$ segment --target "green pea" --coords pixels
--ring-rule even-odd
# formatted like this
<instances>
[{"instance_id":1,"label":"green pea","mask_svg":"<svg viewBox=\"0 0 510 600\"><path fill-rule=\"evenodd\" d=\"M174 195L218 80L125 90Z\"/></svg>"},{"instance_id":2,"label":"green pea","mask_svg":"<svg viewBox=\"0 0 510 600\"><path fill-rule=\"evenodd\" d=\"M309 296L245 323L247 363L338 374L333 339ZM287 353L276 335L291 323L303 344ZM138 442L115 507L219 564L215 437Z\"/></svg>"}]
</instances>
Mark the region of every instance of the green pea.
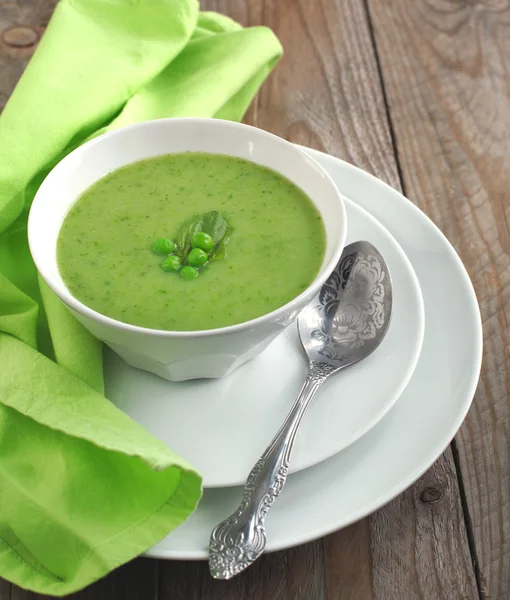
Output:
<instances>
[{"instance_id":1,"label":"green pea","mask_svg":"<svg viewBox=\"0 0 510 600\"><path fill-rule=\"evenodd\" d=\"M185 266L180 270L180 274L182 278L186 280L190 280L196 278L199 274L198 270L191 266Z\"/></svg>"},{"instance_id":2,"label":"green pea","mask_svg":"<svg viewBox=\"0 0 510 600\"><path fill-rule=\"evenodd\" d=\"M172 240L168 238L159 238L154 242L153 247L153 251L159 254L170 254L174 252L175 246Z\"/></svg>"},{"instance_id":3,"label":"green pea","mask_svg":"<svg viewBox=\"0 0 510 600\"><path fill-rule=\"evenodd\" d=\"M175 272L180 270L182 266L181 260L178 256L174 255L170 255L163 260L160 264L160 266L164 271L169 272Z\"/></svg>"},{"instance_id":4,"label":"green pea","mask_svg":"<svg viewBox=\"0 0 510 600\"><path fill-rule=\"evenodd\" d=\"M204 232L197 232L193 237L191 243L192 248L198 248L207 251L211 250L213 246L213 241L212 237L208 234Z\"/></svg>"},{"instance_id":5,"label":"green pea","mask_svg":"<svg viewBox=\"0 0 510 600\"><path fill-rule=\"evenodd\" d=\"M199 248L193 248L189 253L187 257L187 263L193 266L198 267L203 265L207 262L208 258L207 253L203 250Z\"/></svg>"}]
</instances>

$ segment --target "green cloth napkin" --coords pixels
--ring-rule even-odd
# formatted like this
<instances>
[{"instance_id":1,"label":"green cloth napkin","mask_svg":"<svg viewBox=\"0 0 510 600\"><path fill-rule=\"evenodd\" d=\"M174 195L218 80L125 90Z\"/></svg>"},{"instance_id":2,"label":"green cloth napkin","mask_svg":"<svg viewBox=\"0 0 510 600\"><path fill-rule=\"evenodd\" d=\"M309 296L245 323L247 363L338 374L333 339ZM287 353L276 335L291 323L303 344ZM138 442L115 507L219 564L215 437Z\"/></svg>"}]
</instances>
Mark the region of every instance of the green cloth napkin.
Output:
<instances>
[{"instance_id":1,"label":"green cloth napkin","mask_svg":"<svg viewBox=\"0 0 510 600\"><path fill-rule=\"evenodd\" d=\"M38 277L27 247L26 221L31 200L42 179L60 158L91 136L130 123L166 116L206 116L240 120L256 91L281 55L281 46L270 30L260 27L246 29L215 13L199 13L197 0L61 0L35 54L0 118L0 576L28 589L52 595L65 595L83 587L149 548L190 515L201 496L201 479L191 466L113 406L103 397L102 346L83 329Z\"/></svg>"}]
</instances>

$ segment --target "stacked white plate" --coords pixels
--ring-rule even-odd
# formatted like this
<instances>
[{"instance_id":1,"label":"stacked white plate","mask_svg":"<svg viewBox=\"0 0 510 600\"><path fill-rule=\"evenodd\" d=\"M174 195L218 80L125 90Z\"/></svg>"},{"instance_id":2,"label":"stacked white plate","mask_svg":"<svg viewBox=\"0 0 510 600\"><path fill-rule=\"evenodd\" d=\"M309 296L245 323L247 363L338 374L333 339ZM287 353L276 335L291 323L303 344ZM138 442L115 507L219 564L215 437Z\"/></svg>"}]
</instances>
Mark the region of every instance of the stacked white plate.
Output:
<instances>
[{"instance_id":1,"label":"stacked white plate","mask_svg":"<svg viewBox=\"0 0 510 600\"><path fill-rule=\"evenodd\" d=\"M348 222L348 243L360 240L371 241L383 255L391 272L394 298L392 324L381 346L369 358L329 379L315 397L301 425L291 461L291 477L267 518L268 551L287 548L327 534L369 514L406 489L440 456L459 428L472 401L481 366L482 337L480 316L473 288L459 257L434 224L406 198L379 180L345 162L313 150L304 149L328 171L346 199ZM246 476L279 427L301 387L306 371L306 361L294 325L276 339L260 356L222 380L172 383L133 368L109 351L106 363L106 395L118 406L195 466L204 477L205 492L196 512L184 524L148 552L148 556L172 559L205 559L211 530L238 506Z\"/></svg>"}]
</instances>

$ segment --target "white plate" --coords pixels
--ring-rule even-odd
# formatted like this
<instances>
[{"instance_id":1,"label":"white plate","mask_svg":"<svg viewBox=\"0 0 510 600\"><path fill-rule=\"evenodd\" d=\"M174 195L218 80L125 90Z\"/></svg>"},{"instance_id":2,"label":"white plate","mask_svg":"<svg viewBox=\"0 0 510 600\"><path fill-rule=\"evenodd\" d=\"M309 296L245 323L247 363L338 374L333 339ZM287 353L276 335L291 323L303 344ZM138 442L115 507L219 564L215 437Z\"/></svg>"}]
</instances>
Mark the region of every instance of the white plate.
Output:
<instances>
[{"instance_id":1,"label":"white plate","mask_svg":"<svg viewBox=\"0 0 510 600\"><path fill-rule=\"evenodd\" d=\"M306 375L306 361L298 337L297 328L294 324L275 340L261 355L222 379L173 383L130 366L112 352L108 353L106 363L106 395L120 408L197 468L204 478L204 487L219 487L243 484L252 467L279 428L297 395ZM423 340L424 320L423 301L416 276L407 258L392 236L364 210L346 199L348 222L348 242L365 239L374 244L384 256L392 276L393 294L392 320L388 333L378 349L367 359L329 379L318 393L305 416L297 438L291 464L291 472L296 472L331 457L363 435L381 419L397 400L409 380L416 365Z\"/></svg>"},{"instance_id":2,"label":"white plate","mask_svg":"<svg viewBox=\"0 0 510 600\"><path fill-rule=\"evenodd\" d=\"M425 302L426 324L423 348L414 374L399 401L380 423L357 442L327 461L290 477L284 490L267 517L268 550L273 551L290 547L320 537L349 524L373 512L407 488L440 456L459 428L470 406L480 372L482 352L482 334L480 316L473 288L465 270L453 248L431 221L399 193L370 175L344 162L315 151L308 151L328 170L343 193L368 210L383 223L399 242L411 261L419 278ZM241 488L207 489L197 510L188 521L150 550L148 556L172 559L203 559L207 557L207 545L212 528L239 504Z\"/></svg>"}]
</instances>

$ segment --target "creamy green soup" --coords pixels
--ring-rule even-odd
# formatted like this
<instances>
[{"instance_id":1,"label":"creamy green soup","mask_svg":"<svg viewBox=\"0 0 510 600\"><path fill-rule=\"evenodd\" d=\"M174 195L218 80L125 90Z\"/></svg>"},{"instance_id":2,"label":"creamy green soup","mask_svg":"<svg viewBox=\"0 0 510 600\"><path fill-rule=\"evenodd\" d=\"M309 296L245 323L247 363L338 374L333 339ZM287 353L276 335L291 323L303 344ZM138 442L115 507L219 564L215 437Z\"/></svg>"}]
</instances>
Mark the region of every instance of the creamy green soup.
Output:
<instances>
[{"instance_id":1,"label":"creamy green soup","mask_svg":"<svg viewBox=\"0 0 510 600\"><path fill-rule=\"evenodd\" d=\"M164 330L203 330L237 324L266 314L284 305L308 287L320 269L325 251L325 232L321 216L304 192L276 172L244 160L221 155L198 153L183 153L156 157L131 164L107 175L88 188L73 206L65 218L58 239L58 264L61 275L70 292L81 302L102 314L133 325ZM206 264L195 279L185 280L176 273L165 272L160 266L163 257L152 251L154 240L163 237L174 238L181 225L194 215L219 210L228 222L231 232L225 256Z\"/></svg>"}]
</instances>

